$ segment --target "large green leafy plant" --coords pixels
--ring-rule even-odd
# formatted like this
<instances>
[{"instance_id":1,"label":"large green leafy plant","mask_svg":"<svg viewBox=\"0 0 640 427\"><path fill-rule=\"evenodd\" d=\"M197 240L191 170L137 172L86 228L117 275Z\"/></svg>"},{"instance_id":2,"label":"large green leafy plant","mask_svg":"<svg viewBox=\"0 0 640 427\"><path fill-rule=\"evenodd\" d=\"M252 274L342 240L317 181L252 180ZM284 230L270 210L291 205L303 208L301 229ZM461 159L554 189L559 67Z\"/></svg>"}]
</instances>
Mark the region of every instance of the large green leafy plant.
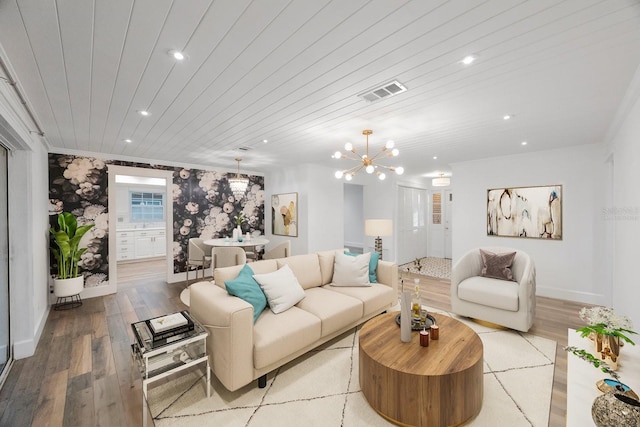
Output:
<instances>
[{"instance_id":1,"label":"large green leafy plant","mask_svg":"<svg viewBox=\"0 0 640 427\"><path fill-rule=\"evenodd\" d=\"M79 248L80 241L86 232L94 226L94 224L83 225L78 227L76 218L73 214L66 212L58 214L58 229L50 228L50 231L58 248L52 246L51 250L57 262L58 268L58 279L66 279L78 277L78 263L82 255L88 248Z\"/></svg>"}]
</instances>

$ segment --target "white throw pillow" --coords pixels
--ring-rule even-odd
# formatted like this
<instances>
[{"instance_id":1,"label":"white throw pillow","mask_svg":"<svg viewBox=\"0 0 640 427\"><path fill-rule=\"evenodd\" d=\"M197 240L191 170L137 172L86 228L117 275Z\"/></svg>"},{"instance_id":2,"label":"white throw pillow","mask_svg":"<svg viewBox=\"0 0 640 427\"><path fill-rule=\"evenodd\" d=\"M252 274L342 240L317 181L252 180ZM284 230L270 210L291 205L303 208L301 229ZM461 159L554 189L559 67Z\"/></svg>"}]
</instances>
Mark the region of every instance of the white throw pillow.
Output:
<instances>
[{"instance_id":1,"label":"white throw pillow","mask_svg":"<svg viewBox=\"0 0 640 427\"><path fill-rule=\"evenodd\" d=\"M275 315L285 311L299 302L305 297L304 291L297 279L288 265L285 265L277 271L270 273L253 275L253 278L257 281L267 298L270 308Z\"/></svg>"},{"instance_id":2,"label":"white throw pillow","mask_svg":"<svg viewBox=\"0 0 640 427\"><path fill-rule=\"evenodd\" d=\"M334 271L332 283L335 286L371 286L369 279L369 273L370 253L354 256L345 255L342 251L336 251L334 265Z\"/></svg>"}]
</instances>

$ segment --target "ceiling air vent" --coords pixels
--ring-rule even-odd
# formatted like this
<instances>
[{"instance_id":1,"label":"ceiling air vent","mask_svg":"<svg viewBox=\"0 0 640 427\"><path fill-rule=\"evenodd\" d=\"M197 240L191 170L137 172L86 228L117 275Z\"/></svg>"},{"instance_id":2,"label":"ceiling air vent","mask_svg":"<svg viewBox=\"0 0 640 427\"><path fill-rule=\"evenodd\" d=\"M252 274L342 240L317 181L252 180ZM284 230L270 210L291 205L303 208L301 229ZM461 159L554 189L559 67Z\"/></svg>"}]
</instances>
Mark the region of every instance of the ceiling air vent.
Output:
<instances>
[{"instance_id":1,"label":"ceiling air vent","mask_svg":"<svg viewBox=\"0 0 640 427\"><path fill-rule=\"evenodd\" d=\"M386 98L393 96L406 91L406 87L396 80L394 80L360 94L358 96L364 99L369 102L374 102Z\"/></svg>"}]
</instances>

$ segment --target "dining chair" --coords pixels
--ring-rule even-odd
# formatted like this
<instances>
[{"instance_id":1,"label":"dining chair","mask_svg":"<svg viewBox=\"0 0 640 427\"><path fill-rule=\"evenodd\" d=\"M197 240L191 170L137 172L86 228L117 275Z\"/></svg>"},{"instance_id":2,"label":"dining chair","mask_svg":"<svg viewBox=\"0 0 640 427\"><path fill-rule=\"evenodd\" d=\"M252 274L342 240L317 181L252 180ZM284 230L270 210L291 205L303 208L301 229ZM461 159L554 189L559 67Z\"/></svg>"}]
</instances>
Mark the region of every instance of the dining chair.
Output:
<instances>
[{"instance_id":1,"label":"dining chair","mask_svg":"<svg viewBox=\"0 0 640 427\"><path fill-rule=\"evenodd\" d=\"M205 269L210 267L212 259L211 254L211 248L203 243L203 239L199 238L190 238L188 242L188 250L187 269L186 274L187 286L189 286L189 272L194 266L196 271L196 281L198 278L198 270L202 268L202 280L205 276Z\"/></svg>"},{"instance_id":2,"label":"dining chair","mask_svg":"<svg viewBox=\"0 0 640 427\"><path fill-rule=\"evenodd\" d=\"M212 270L216 268L227 267L237 265L245 264L247 259L246 254L243 248L239 247L222 247L213 247L212 254Z\"/></svg>"},{"instance_id":3,"label":"dining chair","mask_svg":"<svg viewBox=\"0 0 640 427\"><path fill-rule=\"evenodd\" d=\"M262 259L272 259L289 257L291 250L291 241L287 240L279 244L273 248L265 252Z\"/></svg>"}]
</instances>

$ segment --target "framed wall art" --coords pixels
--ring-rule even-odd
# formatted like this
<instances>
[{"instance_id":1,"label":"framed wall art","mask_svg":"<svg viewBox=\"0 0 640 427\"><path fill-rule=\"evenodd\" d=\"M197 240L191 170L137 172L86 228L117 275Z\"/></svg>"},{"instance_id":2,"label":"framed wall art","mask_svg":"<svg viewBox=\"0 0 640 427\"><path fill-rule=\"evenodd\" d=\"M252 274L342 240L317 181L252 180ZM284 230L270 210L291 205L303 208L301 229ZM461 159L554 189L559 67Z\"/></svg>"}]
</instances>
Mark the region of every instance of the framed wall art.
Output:
<instances>
[{"instance_id":1,"label":"framed wall art","mask_svg":"<svg viewBox=\"0 0 640 427\"><path fill-rule=\"evenodd\" d=\"M556 240L562 240L562 185L545 186L487 189L487 235L494 236L532 238Z\"/></svg>"},{"instance_id":2,"label":"framed wall art","mask_svg":"<svg viewBox=\"0 0 640 427\"><path fill-rule=\"evenodd\" d=\"M274 194L271 196L272 214L272 234L294 237L298 236L298 193L283 193L281 194Z\"/></svg>"}]
</instances>

